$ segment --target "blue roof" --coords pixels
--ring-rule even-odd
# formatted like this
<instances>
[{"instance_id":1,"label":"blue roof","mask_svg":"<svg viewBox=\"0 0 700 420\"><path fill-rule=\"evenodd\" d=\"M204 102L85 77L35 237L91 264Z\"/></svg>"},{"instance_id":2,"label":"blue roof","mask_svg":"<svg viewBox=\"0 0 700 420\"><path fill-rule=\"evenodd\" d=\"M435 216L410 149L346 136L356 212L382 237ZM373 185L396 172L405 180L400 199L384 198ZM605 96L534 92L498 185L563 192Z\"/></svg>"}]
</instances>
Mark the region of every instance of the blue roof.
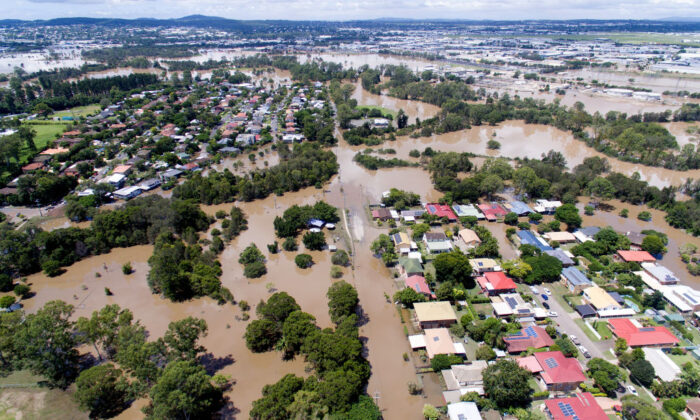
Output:
<instances>
[{"instance_id":1,"label":"blue roof","mask_svg":"<svg viewBox=\"0 0 700 420\"><path fill-rule=\"evenodd\" d=\"M575 286L582 285L590 285L592 284L591 280L586 277L582 272L575 267L567 267L562 270L562 274L567 280L571 284Z\"/></svg>"},{"instance_id":2,"label":"blue roof","mask_svg":"<svg viewBox=\"0 0 700 420\"><path fill-rule=\"evenodd\" d=\"M533 211L527 204L521 201L512 201L508 203L512 212L514 212L519 215L523 215L525 214L532 213Z\"/></svg>"},{"instance_id":3,"label":"blue roof","mask_svg":"<svg viewBox=\"0 0 700 420\"><path fill-rule=\"evenodd\" d=\"M601 229L600 227L592 226L586 226L588 227L583 227L577 230L587 236L592 237L600 231Z\"/></svg>"},{"instance_id":4,"label":"blue roof","mask_svg":"<svg viewBox=\"0 0 700 420\"><path fill-rule=\"evenodd\" d=\"M530 231L521 230L516 233L520 240L521 244L527 244L532 245L536 247L541 251L554 250L551 246L547 245L543 240L537 237Z\"/></svg>"}]
</instances>

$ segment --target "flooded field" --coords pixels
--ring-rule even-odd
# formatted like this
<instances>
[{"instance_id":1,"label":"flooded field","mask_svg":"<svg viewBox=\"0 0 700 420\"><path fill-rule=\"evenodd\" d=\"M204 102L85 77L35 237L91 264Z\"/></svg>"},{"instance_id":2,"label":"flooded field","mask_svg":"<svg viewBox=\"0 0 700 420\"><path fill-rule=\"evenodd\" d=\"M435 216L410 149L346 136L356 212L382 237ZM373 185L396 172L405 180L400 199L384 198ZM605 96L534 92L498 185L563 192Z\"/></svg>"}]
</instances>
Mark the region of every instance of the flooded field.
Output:
<instances>
[{"instance_id":1,"label":"flooded field","mask_svg":"<svg viewBox=\"0 0 700 420\"><path fill-rule=\"evenodd\" d=\"M364 90L360 82L356 83L352 98L357 100L358 105L373 106L378 106L397 111L401 109L409 116L409 123L415 123L416 118L423 120L433 117L440 112L440 108L434 105L418 101L398 99L387 95L377 95Z\"/></svg>"},{"instance_id":2,"label":"flooded field","mask_svg":"<svg viewBox=\"0 0 700 420\"><path fill-rule=\"evenodd\" d=\"M570 79L575 79L581 77L587 81L597 80L599 82L621 86L634 86L648 88L655 92L660 93L667 90L674 91L686 90L689 91L700 91L700 77L684 75L665 74L661 75L648 73L626 72L603 71L596 69L581 69L583 70L570 71L566 73L566 77Z\"/></svg>"},{"instance_id":3,"label":"flooded field","mask_svg":"<svg viewBox=\"0 0 700 420\"><path fill-rule=\"evenodd\" d=\"M313 53L315 54L298 55L299 62L303 63L315 59L321 59L325 61L338 63L348 68L358 68L364 65L367 65L372 68L378 67L382 65L403 65L414 71L422 71L428 67L438 67L439 63L434 61L417 58L383 54L361 53Z\"/></svg>"}]
</instances>

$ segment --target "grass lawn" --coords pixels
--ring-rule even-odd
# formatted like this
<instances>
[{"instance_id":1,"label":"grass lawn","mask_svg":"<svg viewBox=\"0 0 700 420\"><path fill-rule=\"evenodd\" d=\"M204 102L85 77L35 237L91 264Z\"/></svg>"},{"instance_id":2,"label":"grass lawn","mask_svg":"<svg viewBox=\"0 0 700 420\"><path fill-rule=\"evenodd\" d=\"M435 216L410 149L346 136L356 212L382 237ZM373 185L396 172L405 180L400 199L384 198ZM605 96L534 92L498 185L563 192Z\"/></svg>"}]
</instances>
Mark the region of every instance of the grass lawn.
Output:
<instances>
[{"instance_id":1,"label":"grass lawn","mask_svg":"<svg viewBox=\"0 0 700 420\"><path fill-rule=\"evenodd\" d=\"M38 150L45 148L49 142L55 139L57 134L61 134L67 129L68 125L64 123L52 123L48 124L30 124L30 127L36 132L35 143Z\"/></svg>"},{"instance_id":2,"label":"grass lawn","mask_svg":"<svg viewBox=\"0 0 700 420\"><path fill-rule=\"evenodd\" d=\"M603 339L605 339L605 337L612 338L613 336L612 332L611 331L608 326L607 322L603 321L597 321L594 325L596 331L600 334Z\"/></svg>"},{"instance_id":3,"label":"grass lawn","mask_svg":"<svg viewBox=\"0 0 700 420\"><path fill-rule=\"evenodd\" d=\"M50 118L71 116L77 118L83 116L88 116L98 112L102 109L99 104L93 104L91 105L81 106L77 107L67 110L59 111L54 113L49 116Z\"/></svg>"},{"instance_id":4,"label":"grass lawn","mask_svg":"<svg viewBox=\"0 0 700 420\"><path fill-rule=\"evenodd\" d=\"M73 397L75 386L71 386L67 391L36 386L38 382L43 379L39 376L34 375L27 371L16 371L7 376L0 377L0 412L0 420L11 419L88 419L88 414L79 409ZM12 387L2 388L3 385L13 385Z\"/></svg>"},{"instance_id":5,"label":"grass lawn","mask_svg":"<svg viewBox=\"0 0 700 420\"><path fill-rule=\"evenodd\" d=\"M387 115L388 114L395 118L397 114L398 111L388 109L383 107L370 105L365 105L363 106L358 106L357 109L368 110L377 110L381 111L383 115Z\"/></svg>"},{"instance_id":6,"label":"grass lawn","mask_svg":"<svg viewBox=\"0 0 700 420\"><path fill-rule=\"evenodd\" d=\"M675 363L680 367L682 368L683 365L689 362L694 365L698 363L696 359L691 355L690 354L680 355L667 354L671 359Z\"/></svg>"},{"instance_id":7,"label":"grass lawn","mask_svg":"<svg viewBox=\"0 0 700 420\"><path fill-rule=\"evenodd\" d=\"M570 293L569 290L558 282L554 283L544 284L538 287L542 292L544 287L548 288L552 292L552 296L550 296L550 300L553 296L566 312L573 313L574 309L569 306L569 305L563 297L563 295Z\"/></svg>"},{"instance_id":8,"label":"grass lawn","mask_svg":"<svg viewBox=\"0 0 700 420\"><path fill-rule=\"evenodd\" d=\"M574 321L581 329L588 338L595 342L601 341L600 340L600 339L596 337L587 325L585 325L585 321L583 319L577 318L579 319L574 319Z\"/></svg>"}]
</instances>

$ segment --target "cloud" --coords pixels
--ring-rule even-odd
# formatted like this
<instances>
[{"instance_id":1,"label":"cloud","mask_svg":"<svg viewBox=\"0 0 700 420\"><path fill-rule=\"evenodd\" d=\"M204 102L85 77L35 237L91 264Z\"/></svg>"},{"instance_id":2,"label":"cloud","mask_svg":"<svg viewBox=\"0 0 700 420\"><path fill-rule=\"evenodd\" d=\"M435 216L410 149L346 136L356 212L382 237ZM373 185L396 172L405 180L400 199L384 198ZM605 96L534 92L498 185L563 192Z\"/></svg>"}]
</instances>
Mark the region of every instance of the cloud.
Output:
<instances>
[{"instance_id":1,"label":"cloud","mask_svg":"<svg viewBox=\"0 0 700 420\"><path fill-rule=\"evenodd\" d=\"M236 19L273 19L306 20L315 19L334 20L369 19L383 17L477 19L631 19L657 19L672 15L698 15L700 0L489 0L273 0L8 0L15 5L4 8L4 16L29 19L69 16L108 16L129 18L140 17L173 18L197 13Z\"/></svg>"}]
</instances>

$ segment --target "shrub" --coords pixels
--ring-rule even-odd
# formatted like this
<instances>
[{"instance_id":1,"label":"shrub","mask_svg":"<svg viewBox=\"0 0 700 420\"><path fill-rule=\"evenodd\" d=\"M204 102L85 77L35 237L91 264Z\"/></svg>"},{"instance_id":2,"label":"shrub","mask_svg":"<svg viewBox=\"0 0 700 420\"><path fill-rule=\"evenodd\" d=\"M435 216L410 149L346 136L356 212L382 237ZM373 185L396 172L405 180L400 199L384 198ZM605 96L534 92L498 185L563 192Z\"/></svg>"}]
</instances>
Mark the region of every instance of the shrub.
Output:
<instances>
[{"instance_id":1,"label":"shrub","mask_svg":"<svg viewBox=\"0 0 700 420\"><path fill-rule=\"evenodd\" d=\"M296 251L298 248L296 241L293 237L287 237L282 244L282 247L285 251L292 252Z\"/></svg>"},{"instance_id":2,"label":"shrub","mask_svg":"<svg viewBox=\"0 0 700 420\"><path fill-rule=\"evenodd\" d=\"M627 218L629 215L629 210L627 209L623 209L619 212L619 216L623 218Z\"/></svg>"},{"instance_id":3,"label":"shrub","mask_svg":"<svg viewBox=\"0 0 700 420\"><path fill-rule=\"evenodd\" d=\"M496 150L500 149L501 145L498 141L492 139L487 142L487 148L492 150Z\"/></svg>"},{"instance_id":4,"label":"shrub","mask_svg":"<svg viewBox=\"0 0 700 420\"><path fill-rule=\"evenodd\" d=\"M123 274L128 275L132 273L133 271L132 267L130 263L131 262L125 262L127 263L123 264L122 269Z\"/></svg>"},{"instance_id":5,"label":"shrub","mask_svg":"<svg viewBox=\"0 0 700 420\"><path fill-rule=\"evenodd\" d=\"M268 251L272 254L275 254L279 252L278 244L276 241L271 244L268 244L267 247Z\"/></svg>"},{"instance_id":6,"label":"shrub","mask_svg":"<svg viewBox=\"0 0 700 420\"><path fill-rule=\"evenodd\" d=\"M338 250L332 255L331 260L332 264L342 266L347 266L349 263L349 257L348 253L344 250Z\"/></svg>"},{"instance_id":7,"label":"shrub","mask_svg":"<svg viewBox=\"0 0 700 420\"><path fill-rule=\"evenodd\" d=\"M13 304L14 304L16 300L14 296L6 295L7 296L0 297L0 308L8 308Z\"/></svg>"},{"instance_id":8,"label":"shrub","mask_svg":"<svg viewBox=\"0 0 700 420\"><path fill-rule=\"evenodd\" d=\"M267 273L266 267L264 263L260 261L255 261L244 266L244 276L248 278L259 278Z\"/></svg>"},{"instance_id":9,"label":"shrub","mask_svg":"<svg viewBox=\"0 0 700 420\"><path fill-rule=\"evenodd\" d=\"M651 221L652 217L650 212L646 211L643 211L639 213L637 217L639 220L646 221Z\"/></svg>"},{"instance_id":10,"label":"shrub","mask_svg":"<svg viewBox=\"0 0 700 420\"><path fill-rule=\"evenodd\" d=\"M332 278L336 279L342 277L343 273L341 268L337 266L332 266L331 269L330 274Z\"/></svg>"},{"instance_id":11,"label":"shrub","mask_svg":"<svg viewBox=\"0 0 700 420\"><path fill-rule=\"evenodd\" d=\"M305 269L311 267L313 264L313 260L311 255L307 254L300 254L295 257L295 264L300 268Z\"/></svg>"},{"instance_id":12,"label":"shrub","mask_svg":"<svg viewBox=\"0 0 700 420\"><path fill-rule=\"evenodd\" d=\"M308 232L303 236L302 240L306 248L310 250L322 250L326 245L325 235L321 232Z\"/></svg>"}]
</instances>

